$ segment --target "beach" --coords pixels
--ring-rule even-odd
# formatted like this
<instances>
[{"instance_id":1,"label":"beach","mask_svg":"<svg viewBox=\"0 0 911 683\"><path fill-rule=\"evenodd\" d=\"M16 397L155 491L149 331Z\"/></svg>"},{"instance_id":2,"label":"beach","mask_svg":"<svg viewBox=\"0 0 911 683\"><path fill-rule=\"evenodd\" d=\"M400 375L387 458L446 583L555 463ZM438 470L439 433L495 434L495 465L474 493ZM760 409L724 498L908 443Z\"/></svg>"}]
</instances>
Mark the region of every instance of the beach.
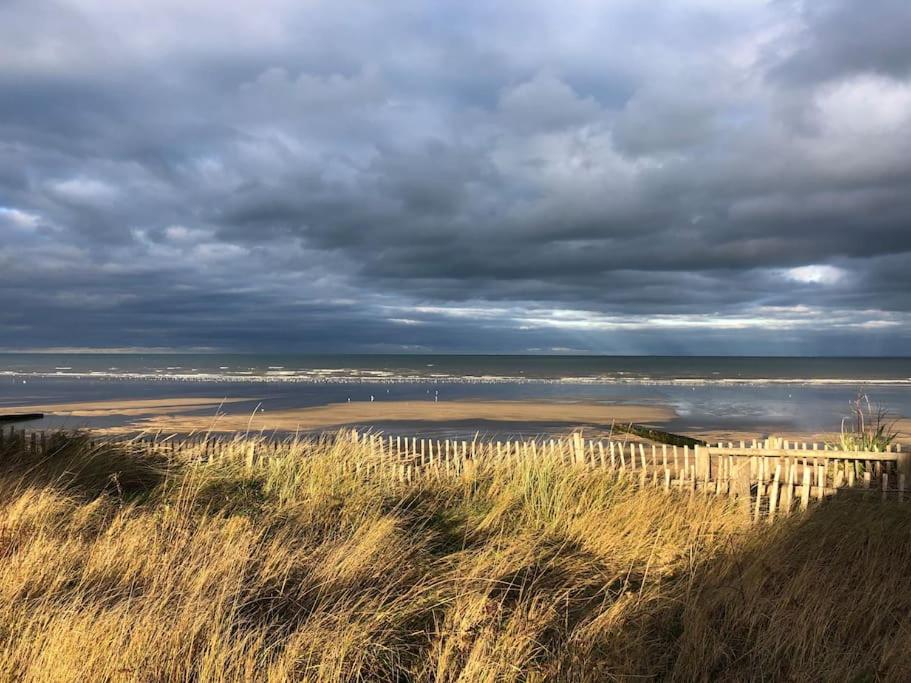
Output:
<instances>
[{"instance_id":1,"label":"beach","mask_svg":"<svg viewBox=\"0 0 911 683\"><path fill-rule=\"evenodd\" d=\"M39 412L46 416L28 426L37 429L85 429L112 434L251 430L267 432L324 431L353 426L394 434L422 434L438 438L468 438L477 433L500 439L564 433L579 428L594 435L609 432L612 424L630 422L713 442L748 440L772 435L804 441L832 441L851 412L851 402L861 393L886 411L901 439L908 439L911 410L911 363L908 359L686 358L639 357L335 356L209 354L0 354L0 413Z\"/></svg>"},{"instance_id":2,"label":"beach","mask_svg":"<svg viewBox=\"0 0 911 683\"><path fill-rule=\"evenodd\" d=\"M83 402L43 405L15 406L10 412L41 412L58 417L124 417L122 424L102 430L106 433L149 432L186 433L204 431L228 432L243 431L307 431L336 429L345 426L371 426L394 422L417 423L428 425L464 422L472 424L485 421L517 424L538 424L569 429L585 425L600 431L609 431L615 423L659 424L675 417L670 407L635 405L602 405L590 403L549 403L525 401L454 401L434 402L420 401L349 402L315 407L269 411L257 406L252 413L232 411L232 407L238 400L224 401L214 398L172 399ZM207 414L200 410L214 410Z\"/></svg>"},{"instance_id":3,"label":"beach","mask_svg":"<svg viewBox=\"0 0 911 683\"><path fill-rule=\"evenodd\" d=\"M578 429L594 438L620 433L628 424L645 425L665 431L679 421L679 416L670 405L614 404L574 401L555 402L533 401L357 401L298 408L266 409L258 401L251 410L249 399L202 397L191 398L171 397L155 399L132 399L17 405L2 410L15 413L44 413L46 422L62 421L77 425L103 419L108 426L92 428L95 433L109 435L223 433L282 433L331 431L343 428L357 428L387 433L462 437L477 433L500 438L563 434ZM762 430L746 422L726 429L678 429L675 433L713 443L767 438L771 435L792 440L832 444L839 437L836 430L795 430L786 423L765 426ZM911 420L902 416L894 420L893 427L901 439L907 439L911 433Z\"/></svg>"}]
</instances>

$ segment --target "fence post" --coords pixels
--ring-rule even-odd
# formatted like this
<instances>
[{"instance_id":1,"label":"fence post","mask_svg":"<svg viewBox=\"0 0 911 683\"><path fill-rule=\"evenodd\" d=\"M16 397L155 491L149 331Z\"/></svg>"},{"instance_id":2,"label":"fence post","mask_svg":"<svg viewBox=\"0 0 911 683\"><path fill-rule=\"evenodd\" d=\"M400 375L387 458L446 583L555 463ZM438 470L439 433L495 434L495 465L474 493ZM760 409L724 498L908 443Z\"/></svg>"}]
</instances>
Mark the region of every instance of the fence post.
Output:
<instances>
[{"instance_id":1,"label":"fence post","mask_svg":"<svg viewBox=\"0 0 911 683\"><path fill-rule=\"evenodd\" d=\"M696 469L698 477L705 481L709 481L711 474L711 468L709 452L706 447L702 447L696 444L695 449L695 457Z\"/></svg>"},{"instance_id":2,"label":"fence post","mask_svg":"<svg viewBox=\"0 0 911 683\"><path fill-rule=\"evenodd\" d=\"M787 482L783 499L781 503L782 511L786 514L790 514L794 497L794 492L796 477L796 464L788 459L786 459L787 475Z\"/></svg>"},{"instance_id":3,"label":"fence post","mask_svg":"<svg viewBox=\"0 0 911 683\"><path fill-rule=\"evenodd\" d=\"M763 495L763 490L764 486L761 473L757 480L756 493L756 498L753 518L754 522L758 522L760 520L761 506Z\"/></svg>"},{"instance_id":4,"label":"fence post","mask_svg":"<svg viewBox=\"0 0 911 683\"><path fill-rule=\"evenodd\" d=\"M911 452L904 452L899 449L896 453L896 465L897 473L900 482L903 478L906 482L911 476Z\"/></svg>"},{"instance_id":5,"label":"fence post","mask_svg":"<svg viewBox=\"0 0 911 683\"><path fill-rule=\"evenodd\" d=\"M739 504L749 518L751 512L751 498L750 500L751 484L750 459L746 457L736 457L734 466L735 470L735 480L732 493L736 495L739 499Z\"/></svg>"},{"instance_id":6,"label":"fence post","mask_svg":"<svg viewBox=\"0 0 911 683\"><path fill-rule=\"evenodd\" d=\"M809 504L811 483L811 471L806 460L804 460L803 473L803 486L801 492L801 497L800 504L801 510L806 510Z\"/></svg>"},{"instance_id":7,"label":"fence post","mask_svg":"<svg viewBox=\"0 0 911 683\"><path fill-rule=\"evenodd\" d=\"M772 483L772 488L769 495L769 503L768 520L771 524L774 520L779 499L779 488L782 469L780 459L775 468Z\"/></svg>"}]
</instances>

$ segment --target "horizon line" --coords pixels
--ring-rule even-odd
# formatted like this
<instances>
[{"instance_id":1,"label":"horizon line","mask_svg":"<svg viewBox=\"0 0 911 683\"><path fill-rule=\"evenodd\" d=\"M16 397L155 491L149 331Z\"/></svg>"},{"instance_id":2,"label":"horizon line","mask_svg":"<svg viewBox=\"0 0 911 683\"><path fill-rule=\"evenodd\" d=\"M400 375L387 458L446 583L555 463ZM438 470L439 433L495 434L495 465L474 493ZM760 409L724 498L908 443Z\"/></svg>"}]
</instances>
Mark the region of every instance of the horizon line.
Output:
<instances>
[{"instance_id":1,"label":"horizon line","mask_svg":"<svg viewBox=\"0 0 911 683\"><path fill-rule=\"evenodd\" d=\"M841 359L911 359L911 355L895 355L791 354L676 354L646 353L640 354L584 352L573 353L505 352L445 352L433 351L411 352L339 352L317 351L267 351L196 349L182 349L130 347L110 348L51 348L0 349L0 355L224 355L283 355L336 357L341 356L396 356L507 357L603 358L730 358L753 359L814 359L818 358Z\"/></svg>"}]
</instances>

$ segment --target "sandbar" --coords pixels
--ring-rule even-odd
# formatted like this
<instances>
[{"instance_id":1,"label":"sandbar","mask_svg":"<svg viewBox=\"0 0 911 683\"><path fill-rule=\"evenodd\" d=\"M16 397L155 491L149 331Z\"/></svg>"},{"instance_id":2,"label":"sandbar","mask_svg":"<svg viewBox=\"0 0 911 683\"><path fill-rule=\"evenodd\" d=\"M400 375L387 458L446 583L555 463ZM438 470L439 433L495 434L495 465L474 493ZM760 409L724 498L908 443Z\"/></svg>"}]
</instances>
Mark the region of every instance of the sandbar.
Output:
<instances>
[{"instance_id":1,"label":"sandbar","mask_svg":"<svg viewBox=\"0 0 911 683\"><path fill-rule=\"evenodd\" d=\"M674 418L676 413L669 407L647 405L505 401L379 401L341 403L305 408L270 411L263 409L254 413L222 413L213 416L197 415L161 414L147 417L106 431L156 431L182 433L207 430L223 432L254 430L275 431L303 431L390 422L419 422L436 423L479 420L516 423L554 423L571 425L590 425L608 430L613 423L662 423Z\"/></svg>"},{"instance_id":2,"label":"sandbar","mask_svg":"<svg viewBox=\"0 0 911 683\"><path fill-rule=\"evenodd\" d=\"M9 407L5 406L0 407L4 413L28 412L59 416L91 417L159 415L178 413L188 410L217 409L222 405L250 399L194 398L167 398L165 399L131 400L113 400L48 404L39 404Z\"/></svg>"}]
</instances>

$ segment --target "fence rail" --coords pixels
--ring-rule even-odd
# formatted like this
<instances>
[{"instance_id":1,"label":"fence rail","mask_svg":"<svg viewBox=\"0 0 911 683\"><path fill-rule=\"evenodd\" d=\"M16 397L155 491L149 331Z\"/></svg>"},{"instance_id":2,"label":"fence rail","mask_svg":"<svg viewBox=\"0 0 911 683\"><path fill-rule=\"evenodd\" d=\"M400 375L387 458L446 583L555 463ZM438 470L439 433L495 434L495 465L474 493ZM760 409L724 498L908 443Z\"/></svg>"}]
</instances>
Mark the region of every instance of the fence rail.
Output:
<instances>
[{"instance_id":1,"label":"fence rail","mask_svg":"<svg viewBox=\"0 0 911 683\"><path fill-rule=\"evenodd\" d=\"M250 468L267 465L293 451L286 446L293 443L296 453L303 453L315 443L326 444L340 439L362 447L362 461L355 461L353 468L364 475L385 474L407 483L421 477L460 476L468 470L499 462L515 462L542 457L554 458L568 466L601 470L640 487L731 497L756 521L785 515L836 494L880 495L883 499L905 500L907 483L911 480L911 453L895 443L883 452L837 450L824 444L790 442L780 439L699 446L673 446L632 440L586 439L578 432L567 438L542 438L527 440L462 440L393 436L347 429L339 433L288 437L190 435L111 440L148 453L163 453L210 463L237 459ZM0 448L14 442L20 447L50 456L48 434L10 428L6 433L0 428Z\"/></svg>"}]
</instances>

